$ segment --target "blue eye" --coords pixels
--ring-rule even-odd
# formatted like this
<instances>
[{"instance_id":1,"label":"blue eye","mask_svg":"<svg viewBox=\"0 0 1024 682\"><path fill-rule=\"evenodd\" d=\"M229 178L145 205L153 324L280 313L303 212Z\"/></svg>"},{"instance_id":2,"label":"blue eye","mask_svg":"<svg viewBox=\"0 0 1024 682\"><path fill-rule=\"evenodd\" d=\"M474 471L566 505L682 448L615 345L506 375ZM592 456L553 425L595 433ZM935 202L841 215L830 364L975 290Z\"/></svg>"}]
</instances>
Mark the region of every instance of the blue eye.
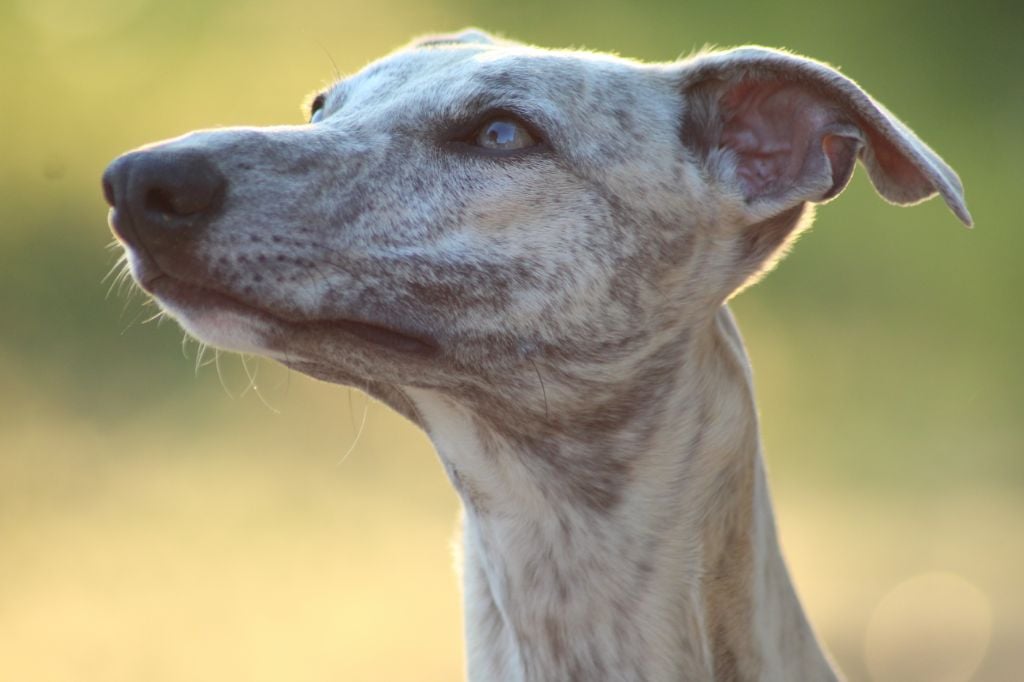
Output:
<instances>
[{"instance_id":1,"label":"blue eye","mask_svg":"<svg viewBox=\"0 0 1024 682\"><path fill-rule=\"evenodd\" d=\"M516 150L535 146L537 142L528 130L519 122L511 118L496 118L489 121L479 128L474 139L474 144L483 148L499 150Z\"/></svg>"}]
</instances>

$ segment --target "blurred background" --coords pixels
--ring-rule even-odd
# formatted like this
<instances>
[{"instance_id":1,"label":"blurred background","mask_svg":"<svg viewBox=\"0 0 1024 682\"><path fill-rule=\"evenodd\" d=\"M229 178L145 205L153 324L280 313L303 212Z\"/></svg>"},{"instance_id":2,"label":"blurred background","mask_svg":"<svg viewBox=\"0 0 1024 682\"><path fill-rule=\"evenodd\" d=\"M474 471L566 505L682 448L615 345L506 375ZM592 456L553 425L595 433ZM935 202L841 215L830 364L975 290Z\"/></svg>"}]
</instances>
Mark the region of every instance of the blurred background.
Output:
<instances>
[{"instance_id":1,"label":"blurred background","mask_svg":"<svg viewBox=\"0 0 1024 682\"><path fill-rule=\"evenodd\" d=\"M65 681L458 680L462 675L461 610L452 556L458 505L425 438L383 406L348 388L322 385L264 362L223 355L218 366L196 367L196 348L173 323L144 324L154 310L103 280L115 260L98 181L105 164L123 150L203 126L300 122L299 103L308 92L420 34L475 25L540 45L588 47L651 60L672 60L706 44L757 43L784 47L837 64L918 131L962 176L977 229L965 231L938 200L910 209L894 209L877 198L861 170L842 199L820 210L817 225L776 272L733 304L754 361L766 450L784 547L813 622L851 681L1019 681L1024 664L1024 343L1020 162L1024 155L1024 11L1018 3L847 2L788 0L742 6L733 3L410 0L284 2L271 0L0 0L0 680Z\"/></svg>"}]
</instances>

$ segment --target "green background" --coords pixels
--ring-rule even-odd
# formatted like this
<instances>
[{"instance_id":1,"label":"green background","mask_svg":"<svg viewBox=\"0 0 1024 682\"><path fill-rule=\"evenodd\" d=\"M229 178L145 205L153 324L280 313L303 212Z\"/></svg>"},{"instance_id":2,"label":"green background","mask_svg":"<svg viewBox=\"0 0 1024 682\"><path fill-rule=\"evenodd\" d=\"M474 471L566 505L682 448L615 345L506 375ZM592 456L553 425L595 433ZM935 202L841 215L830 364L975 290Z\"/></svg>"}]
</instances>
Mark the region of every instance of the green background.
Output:
<instances>
[{"instance_id":1,"label":"green background","mask_svg":"<svg viewBox=\"0 0 1024 682\"><path fill-rule=\"evenodd\" d=\"M350 389L320 385L268 363L226 355L197 369L196 348L173 324L143 324L156 310L103 278L115 261L98 179L106 163L123 150L203 126L299 122L299 103L308 92L420 34L477 25L534 44L591 48L651 60L671 60L703 46L755 43L788 48L838 65L910 125L959 172L977 228L967 232L939 201L901 210L878 200L862 170L777 271L734 303L754 363L767 454L784 546L812 620L851 680L1017 680L1024 665L1024 386L1020 199L1024 150L1024 11L1015 3L843 2L706 3L632 2L307 1L0 0L0 680L450 680L462 677L459 595L451 557L457 504L424 438L392 413Z\"/></svg>"}]
</instances>

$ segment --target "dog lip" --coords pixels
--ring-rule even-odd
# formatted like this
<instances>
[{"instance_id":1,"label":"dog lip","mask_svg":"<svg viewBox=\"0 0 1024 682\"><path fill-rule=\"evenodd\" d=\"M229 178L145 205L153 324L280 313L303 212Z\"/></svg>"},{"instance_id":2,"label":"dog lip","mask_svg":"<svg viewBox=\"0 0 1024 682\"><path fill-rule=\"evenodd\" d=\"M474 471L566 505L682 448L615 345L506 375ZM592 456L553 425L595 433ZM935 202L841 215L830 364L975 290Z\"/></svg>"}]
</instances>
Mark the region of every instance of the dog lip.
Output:
<instances>
[{"instance_id":1,"label":"dog lip","mask_svg":"<svg viewBox=\"0 0 1024 682\"><path fill-rule=\"evenodd\" d=\"M203 286L183 281L160 270L140 283L143 289L158 298L162 297L175 304L198 308L221 308L271 322L275 328L283 328L283 336L287 336L290 331L297 331L330 334L339 331L372 344L409 354L424 356L434 356L440 349L435 339L378 323L352 318L301 318L260 307L208 286Z\"/></svg>"},{"instance_id":2,"label":"dog lip","mask_svg":"<svg viewBox=\"0 0 1024 682\"><path fill-rule=\"evenodd\" d=\"M330 332L337 330L344 332L376 345L384 346L407 353L429 356L435 355L439 349L436 343L421 336L415 336L403 331L398 331L390 327L372 323L343 318L338 319L292 322L288 324L299 324L308 329Z\"/></svg>"}]
</instances>

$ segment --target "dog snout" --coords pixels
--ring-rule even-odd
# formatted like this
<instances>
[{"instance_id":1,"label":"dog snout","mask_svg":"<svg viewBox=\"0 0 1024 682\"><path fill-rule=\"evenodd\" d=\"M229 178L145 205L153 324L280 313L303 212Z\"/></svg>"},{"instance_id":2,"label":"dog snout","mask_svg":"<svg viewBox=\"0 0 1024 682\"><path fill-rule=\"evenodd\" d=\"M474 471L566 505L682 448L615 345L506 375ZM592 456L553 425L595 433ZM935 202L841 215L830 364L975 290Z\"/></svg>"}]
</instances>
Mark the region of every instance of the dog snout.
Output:
<instances>
[{"instance_id":1,"label":"dog snout","mask_svg":"<svg viewBox=\"0 0 1024 682\"><path fill-rule=\"evenodd\" d=\"M149 244L155 241L186 238L192 232L202 229L221 208L228 181L206 155L192 150L173 150L157 148L131 152L120 157L109 165L102 178L104 198L114 210L112 226L119 238L128 243L142 240Z\"/></svg>"}]
</instances>

